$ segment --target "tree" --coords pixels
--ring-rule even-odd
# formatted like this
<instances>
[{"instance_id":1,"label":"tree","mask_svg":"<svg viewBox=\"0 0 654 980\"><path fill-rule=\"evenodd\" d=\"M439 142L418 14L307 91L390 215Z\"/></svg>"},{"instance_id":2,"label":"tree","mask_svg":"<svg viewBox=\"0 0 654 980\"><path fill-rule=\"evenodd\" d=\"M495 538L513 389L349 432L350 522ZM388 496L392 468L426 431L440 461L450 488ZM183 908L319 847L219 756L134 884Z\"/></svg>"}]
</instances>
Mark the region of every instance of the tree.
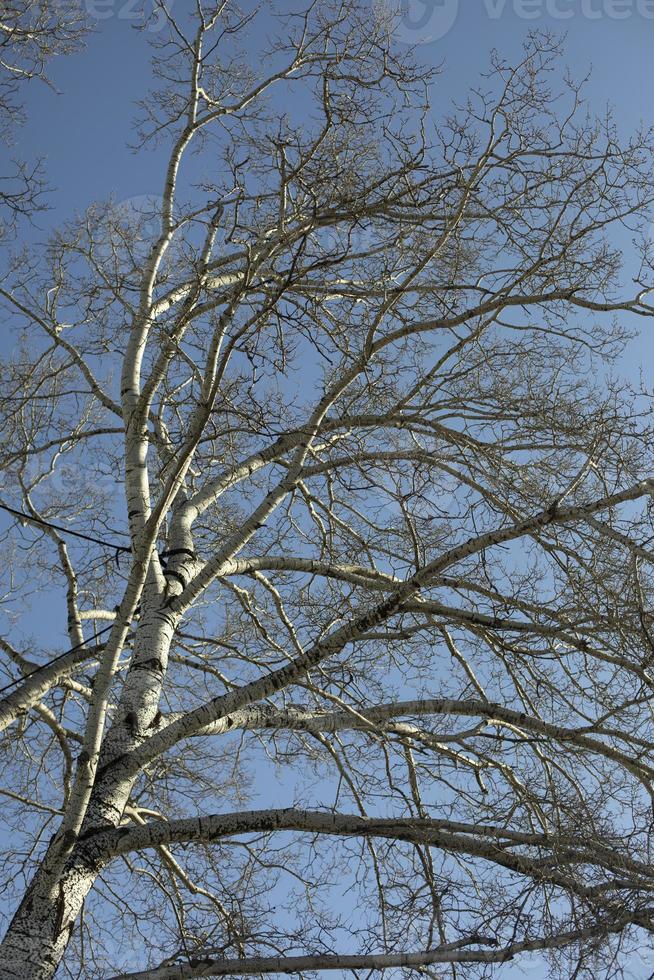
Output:
<instances>
[{"instance_id":1,"label":"tree","mask_svg":"<svg viewBox=\"0 0 654 980\"><path fill-rule=\"evenodd\" d=\"M573 81L561 77L557 39L534 34L517 65L495 57L477 92L433 127L434 76L393 42L393 15L354 0L324 0L301 13L289 3L270 51L258 50L255 10L198 4L192 19L168 17L169 35L155 38L158 89L142 103L141 139L170 146L161 201L98 205L61 232L0 291L18 340L2 368L2 504L12 514L4 542L14 575L5 607L16 618L60 589L68 624L68 649L36 647L14 629L1 640L8 689L1 693L6 817L14 839L5 860L4 896L13 911L0 952L3 977L97 976L176 978L316 971L488 976L512 959L539 952L563 976L618 976L635 948L650 948L654 922L652 848L653 468L650 398L620 382L612 365L634 325L653 315L647 222L653 195L651 132L623 141L611 119L592 120ZM616 228L641 266L630 294Z\"/></svg>"}]
</instances>

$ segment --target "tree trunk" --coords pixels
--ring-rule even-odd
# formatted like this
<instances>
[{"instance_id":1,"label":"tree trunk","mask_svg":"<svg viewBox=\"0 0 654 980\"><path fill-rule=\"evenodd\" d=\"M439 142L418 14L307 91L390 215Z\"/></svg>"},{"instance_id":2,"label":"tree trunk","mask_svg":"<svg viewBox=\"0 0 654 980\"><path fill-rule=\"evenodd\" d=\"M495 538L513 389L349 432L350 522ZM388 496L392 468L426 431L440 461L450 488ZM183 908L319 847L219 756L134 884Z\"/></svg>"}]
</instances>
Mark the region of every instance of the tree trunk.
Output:
<instances>
[{"instance_id":1,"label":"tree trunk","mask_svg":"<svg viewBox=\"0 0 654 980\"><path fill-rule=\"evenodd\" d=\"M64 953L84 900L95 880L98 869L88 867L74 854L58 872L47 867L59 842L54 838L51 844L46 858L34 877L0 947L1 977L10 980L50 980L54 975Z\"/></svg>"},{"instance_id":2,"label":"tree trunk","mask_svg":"<svg viewBox=\"0 0 654 980\"><path fill-rule=\"evenodd\" d=\"M59 831L54 835L42 864L36 872L0 946L1 978L26 980L48 980L53 977L63 956L82 905L100 870L100 866L90 865L78 848ZM136 636L133 658L111 728L105 737L94 788L80 833L82 838L95 830L118 826L135 780L119 766L111 767L111 763L144 741L158 709L159 696L176 620L163 606L163 595L151 596L152 611L143 613ZM144 590L144 605L149 590Z\"/></svg>"}]
</instances>

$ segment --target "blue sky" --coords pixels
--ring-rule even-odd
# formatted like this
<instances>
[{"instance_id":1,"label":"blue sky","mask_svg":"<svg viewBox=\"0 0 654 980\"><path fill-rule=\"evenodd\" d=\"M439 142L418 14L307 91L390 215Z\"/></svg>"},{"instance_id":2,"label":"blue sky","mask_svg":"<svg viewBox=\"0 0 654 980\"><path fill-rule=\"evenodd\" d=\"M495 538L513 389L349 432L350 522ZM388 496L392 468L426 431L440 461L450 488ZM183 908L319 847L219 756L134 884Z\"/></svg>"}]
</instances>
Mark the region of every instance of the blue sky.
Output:
<instances>
[{"instance_id":1,"label":"blue sky","mask_svg":"<svg viewBox=\"0 0 654 980\"><path fill-rule=\"evenodd\" d=\"M53 88L35 82L27 90L27 122L17 133L15 151L25 160L42 158L51 189L49 211L36 217L36 227L23 229L25 240L42 241L63 222L84 211L93 202L111 198L129 208L144 206L161 196L167 144L135 152L133 122L138 105L153 84L149 42L158 36L158 19L145 31L133 0L77 0L85 3L93 30L83 52L57 59L49 66ZM536 29L565 34L565 63L577 79L591 73L585 92L593 110L601 115L610 104L625 136L642 124L653 124L651 53L654 34L654 0L473 0L371 0L371 18L375 16L375 3L402 2L404 14L397 31L398 42L415 44L421 61L442 68L432 90L434 124L446 113L452 101L461 103L488 66L491 49L495 48L509 60L518 58L526 33ZM637 384L641 372L647 385L654 388L653 345L649 322L634 318L633 328L643 331L627 350L620 369ZM165 0L173 11L182 12L189 0ZM276 4L283 9L298 5L281 0ZM64 612L53 614L64 628ZM629 239L625 232L621 245L628 249ZM267 19L261 19L262 35Z\"/></svg>"},{"instance_id":2,"label":"blue sky","mask_svg":"<svg viewBox=\"0 0 654 980\"><path fill-rule=\"evenodd\" d=\"M159 19L144 31L134 0L78 0L85 3L94 29L83 52L54 60L50 73L55 89L36 83L27 92L27 122L17 134L17 148L23 159L43 158L52 191L49 211L28 235L43 239L50 230L96 201L109 197L142 207L161 194L167 146L134 152L133 120L137 112L136 102L145 96L152 83L149 42L158 34ZM442 68L432 92L435 124L453 101L461 102L488 67L490 51L495 48L508 59L517 58L527 32L546 29L565 37L565 65L578 80L591 73L585 89L591 108L600 115L611 105L623 134L627 135L643 124L654 125L652 51L654 36L654 0L370 0L372 19L376 3L401 3L404 15L397 31L398 42L415 44L421 61ZM636 380L641 369L648 384L654 385L654 370L650 367L652 345L648 326L627 352L624 361L625 371ZM182 11L187 0L166 0L170 9ZM297 6L278 0L277 7Z\"/></svg>"},{"instance_id":3,"label":"blue sky","mask_svg":"<svg viewBox=\"0 0 654 980\"><path fill-rule=\"evenodd\" d=\"M22 159L44 158L46 175L53 189L50 199L51 210L39 218L27 238L45 239L47 232L98 200L112 196L119 202L161 193L167 146L136 153L129 148L137 100L144 97L152 83L148 42L153 33L136 29L141 20L131 0L87 0L86 6L95 28L83 52L55 60L49 72L56 91L40 84L31 85L27 95L27 122L17 134L17 149ZM486 69L492 47L510 59L519 55L521 43L531 29L549 30L567 35L565 62L578 79L593 70L585 93L598 114L610 103L625 135L643 123L654 124L653 83L654 0L404 0L405 15L398 33L398 43L417 43L419 56L426 64L443 66L433 90L435 122L453 100L460 102ZM651 328L646 324L623 361L623 370L637 381L639 369L653 383ZM545 973L535 957L530 964L504 967L501 977L539 979ZM654 971L654 963L634 963L632 977L641 980ZM172 0L172 9L182 9L186 0Z\"/></svg>"},{"instance_id":4,"label":"blue sky","mask_svg":"<svg viewBox=\"0 0 654 980\"><path fill-rule=\"evenodd\" d=\"M20 152L26 158L45 156L49 178L56 190L51 199L53 208L43 225L52 226L112 192L118 198L160 193L165 149L135 154L128 149L137 99L142 98L151 83L148 40L155 33L135 29L140 22L131 0L86 0L95 29L83 53L54 60L49 72L59 94L37 83L28 92L28 122L17 135ZM495 47L509 58L517 54L528 30L547 29L566 35L566 62L578 78L593 70L586 92L598 113L611 103L625 132L644 122L654 122L651 98L652 78L651 58L654 35L654 0L474 0L402 0L407 10L397 39L419 44L419 55L427 64L442 65L442 73L434 88L434 116L436 120L452 99L461 100L487 67L490 50ZM571 18L557 17L557 11L573 11ZM624 19L616 19L614 8L621 8ZM442 37L438 36L453 18L452 26ZM532 16L524 18L526 7ZM651 17L642 16L647 8Z\"/></svg>"}]
</instances>

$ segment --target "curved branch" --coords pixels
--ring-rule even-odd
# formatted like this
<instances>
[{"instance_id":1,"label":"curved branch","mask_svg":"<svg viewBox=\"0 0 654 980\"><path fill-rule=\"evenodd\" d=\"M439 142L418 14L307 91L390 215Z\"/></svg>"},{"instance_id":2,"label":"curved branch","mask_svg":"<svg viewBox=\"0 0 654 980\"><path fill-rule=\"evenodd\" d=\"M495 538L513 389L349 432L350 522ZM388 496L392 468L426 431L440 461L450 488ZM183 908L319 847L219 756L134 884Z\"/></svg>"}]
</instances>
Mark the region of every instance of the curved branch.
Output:
<instances>
[{"instance_id":1,"label":"curved branch","mask_svg":"<svg viewBox=\"0 0 654 980\"><path fill-rule=\"evenodd\" d=\"M393 968L426 966L439 963L506 963L523 953L560 948L566 945L619 931L626 924L619 917L612 921L595 926L568 931L555 936L515 942L490 950L469 950L467 946L499 946L498 941L491 937L473 935L459 941L444 944L436 949L423 952L338 955L323 954L299 956L253 957L246 959L214 959L209 955L199 954L188 962L161 966L154 969L112 976L109 980L191 980L191 978L268 973L295 973L318 970L384 970Z\"/></svg>"}]
</instances>

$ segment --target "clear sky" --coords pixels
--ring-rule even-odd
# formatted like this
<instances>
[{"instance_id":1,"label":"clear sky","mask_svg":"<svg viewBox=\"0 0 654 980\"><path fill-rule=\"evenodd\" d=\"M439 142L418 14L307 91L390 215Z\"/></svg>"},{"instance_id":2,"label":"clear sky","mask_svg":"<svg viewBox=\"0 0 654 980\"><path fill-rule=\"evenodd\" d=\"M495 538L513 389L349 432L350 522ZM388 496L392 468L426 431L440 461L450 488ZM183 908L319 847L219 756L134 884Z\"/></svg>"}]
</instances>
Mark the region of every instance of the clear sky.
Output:
<instances>
[{"instance_id":1,"label":"clear sky","mask_svg":"<svg viewBox=\"0 0 654 980\"><path fill-rule=\"evenodd\" d=\"M129 147L136 101L144 96L152 83L149 43L161 22L155 20L148 31L140 30L135 0L77 0L84 2L95 29L82 53L57 59L49 72L57 92L35 83L28 93L28 121L18 134L18 147L24 159L44 158L52 189L50 212L39 219L40 234L111 194L119 202L161 195L165 148L134 153ZM435 123L453 101L461 101L487 68L490 51L495 48L508 58L517 57L526 34L536 28L565 36L565 62L577 79L590 75L585 91L592 107L600 115L610 104L625 135L642 124L654 124L652 53L654 49L654 0L371 0L371 18L375 16L375 2L401 2L404 13L397 35L399 43L417 44L420 59L443 70L432 91ZM625 357L626 368L636 378L641 367L648 382L654 385L654 371L650 366L652 345L649 326ZM173 12L189 0L165 0ZM289 0L278 0L277 6L289 7Z\"/></svg>"},{"instance_id":2,"label":"clear sky","mask_svg":"<svg viewBox=\"0 0 654 980\"><path fill-rule=\"evenodd\" d=\"M611 102L625 132L636 127L641 121L654 122L652 53L654 49L654 0L402 0L406 11L397 39L419 44L419 53L424 62L442 66L442 75L434 90L434 113L436 120L452 99L461 100L486 67L492 47L509 57L518 53L527 31L544 28L566 35L566 61L578 78L593 69L587 92L598 112ZM29 120L17 136L23 157L46 156L48 174L56 189L46 224L53 225L111 192L119 198L161 193L163 156L151 151L135 156L128 148L135 101L144 95L151 81L147 33L136 29L140 19L133 10L133 0L85 0L95 29L82 53L57 59L51 66L51 77L60 94L34 83L28 95ZM189 0L171 0L180 7Z\"/></svg>"},{"instance_id":3,"label":"clear sky","mask_svg":"<svg viewBox=\"0 0 654 980\"><path fill-rule=\"evenodd\" d=\"M30 86L27 98L27 122L17 134L17 149L24 160L43 158L48 179L53 188L50 212L38 218L38 228L29 233L37 239L93 202L112 196L119 202L161 193L166 148L135 153L129 149L136 100L144 97L152 82L149 63L148 32L137 30L140 19L131 0L85 0L95 29L82 53L55 60L49 72L56 91L38 83ZM443 70L434 88L434 119L446 111L452 100L460 102L486 69L492 47L510 59L518 54L526 33L537 28L567 35L565 61L578 79L593 70L586 91L593 108L600 114L611 103L624 134L644 123L654 124L653 82L654 78L654 0L404 0L404 13L397 42L418 44L420 59ZM652 328L647 323L624 360L624 369L636 379L640 367L649 383L654 383ZM536 958L529 964L504 968L501 977L536 980L545 974ZM634 962L632 976L640 980L652 974L654 963ZM171 7L182 9L187 0L172 0Z\"/></svg>"}]
</instances>

